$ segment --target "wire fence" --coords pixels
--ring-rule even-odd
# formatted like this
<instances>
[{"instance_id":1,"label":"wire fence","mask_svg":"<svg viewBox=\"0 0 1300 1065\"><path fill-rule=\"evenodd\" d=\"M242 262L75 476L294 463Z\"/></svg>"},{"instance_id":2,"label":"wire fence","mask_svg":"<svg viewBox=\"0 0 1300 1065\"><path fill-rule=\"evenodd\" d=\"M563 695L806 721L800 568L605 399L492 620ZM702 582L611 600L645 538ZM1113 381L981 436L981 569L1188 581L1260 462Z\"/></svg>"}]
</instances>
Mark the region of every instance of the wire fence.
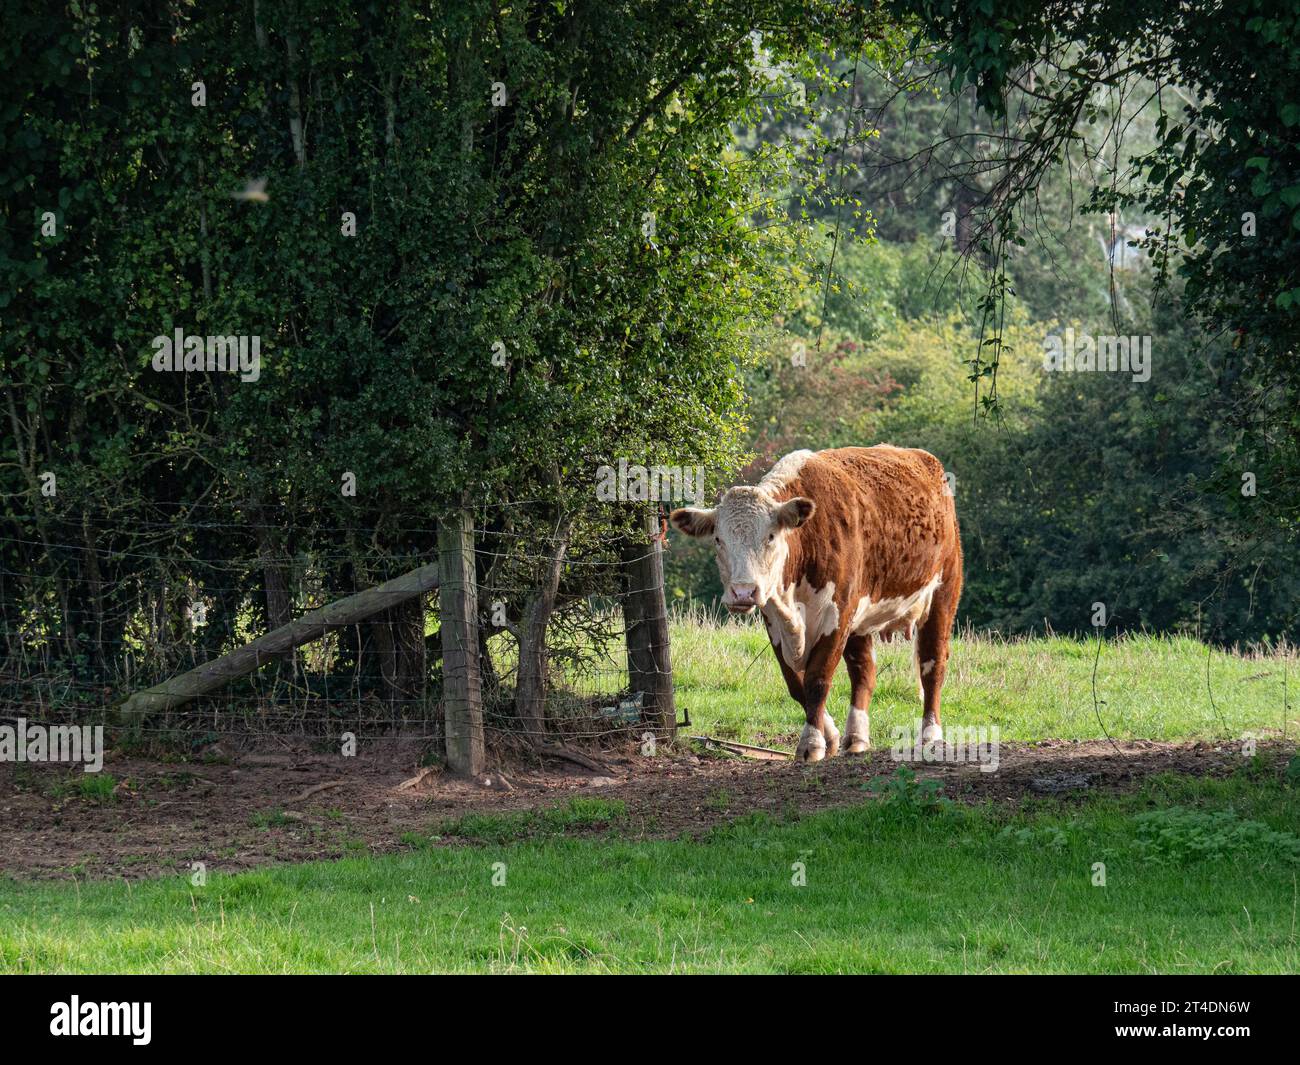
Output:
<instances>
[{"instance_id":1,"label":"wire fence","mask_svg":"<svg viewBox=\"0 0 1300 1065\"><path fill-rule=\"evenodd\" d=\"M229 654L337 602L439 562L438 527L393 519L361 527L325 522L298 529L261 512L235 515L199 504L164 509L124 527L111 515L43 514L0 525L0 718L84 725L119 726L130 697L182 675L219 679ZM634 522L547 521L542 501L522 500L474 511L473 546L483 730L491 736L516 735L528 739L594 739L638 732L646 712L645 692L633 690L636 676L667 669L666 634L640 663L629 633L648 619L663 620L662 570L646 567L662 546ZM258 656L255 669L179 704L131 721L133 729L148 734L189 734L193 740L232 732L317 736L398 734L440 741L444 738L442 609L437 587L393 601L281 651ZM521 658L541 673L542 727L520 711ZM529 657L530 636L540 620L543 637L541 658Z\"/></svg>"}]
</instances>

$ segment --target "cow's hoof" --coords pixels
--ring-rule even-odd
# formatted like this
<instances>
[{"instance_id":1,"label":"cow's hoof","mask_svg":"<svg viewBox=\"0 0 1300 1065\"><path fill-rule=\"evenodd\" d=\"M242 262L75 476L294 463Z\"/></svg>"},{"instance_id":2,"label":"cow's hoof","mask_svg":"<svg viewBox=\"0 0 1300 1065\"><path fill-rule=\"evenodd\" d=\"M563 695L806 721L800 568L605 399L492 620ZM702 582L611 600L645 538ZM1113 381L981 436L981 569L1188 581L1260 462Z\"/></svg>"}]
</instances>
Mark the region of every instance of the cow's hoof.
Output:
<instances>
[{"instance_id":1,"label":"cow's hoof","mask_svg":"<svg viewBox=\"0 0 1300 1065\"><path fill-rule=\"evenodd\" d=\"M814 762L822 760L827 754L827 744L823 733L810 725L806 725L801 736L795 755L796 760L802 762Z\"/></svg>"},{"instance_id":2,"label":"cow's hoof","mask_svg":"<svg viewBox=\"0 0 1300 1065\"><path fill-rule=\"evenodd\" d=\"M852 707L848 713L845 730L845 754L861 754L868 750L870 746L869 718L867 712Z\"/></svg>"},{"instance_id":3,"label":"cow's hoof","mask_svg":"<svg viewBox=\"0 0 1300 1065\"><path fill-rule=\"evenodd\" d=\"M823 736L826 742L826 757L833 757L839 753L841 742L840 733L828 715L824 720Z\"/></svg>"},{"instance_id":4,"label":"cow's hoof","mask_svg":"<svg viewBox=\"0 0 1300 1065\"><path fill-rule=\"evenodd\" d=\"M942 743L943 739L943 730L940 724L932 722L928 722L923 725L921 740L923 744L938 743Z\"/></svg>"}]
</instances>

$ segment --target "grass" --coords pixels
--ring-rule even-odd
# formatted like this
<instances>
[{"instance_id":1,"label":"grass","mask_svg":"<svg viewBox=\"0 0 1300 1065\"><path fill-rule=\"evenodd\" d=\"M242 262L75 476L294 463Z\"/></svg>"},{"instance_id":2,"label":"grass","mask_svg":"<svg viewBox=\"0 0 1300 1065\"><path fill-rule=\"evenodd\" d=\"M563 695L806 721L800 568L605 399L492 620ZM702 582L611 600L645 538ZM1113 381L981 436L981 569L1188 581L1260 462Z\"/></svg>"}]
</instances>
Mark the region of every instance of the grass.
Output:
<instances>
[{"instance_id":1,"label":"grass","mask_svg":"<svg viewBox=\"0 0 1300 1065\"><path fill-rule=\"evenodd\" d=\"M47 792L51 798L58 799L76 798L108 803L113 800L117 781L111 774L104 772L88 774L78 771L57 780L47 788Z\"/></svg>"},{"instance_id":2,"label":"grass","mask_svg":"<svg viewBox=\"0 0 1300 1065\"><path fill-rule=\"evenodd\" d=\"M564 833L570 830L612 827L626 814L626 805L623 801L577 796L560 806L542 810L517 810L494 814L470 813L443 823L434 834L425 836L415 833L405 833L402 840L408 846L422 847L435 844L445 837L489 843L505 843L531 838Z\"/></svg>"},{"instance_id":3,"label":"grass","mask_svg":"<svg viewBox=\"0 0 1300 1065\"><path fill-rule=\"evenodd\" d=\"M290 822L284 811L279 809L268 810L255 812L250 818L250 824L254 827L264 829L275 827L282 827Z\"/></svg>"},{"instance_id":4,"label":"grass","mask_svg":"<svg viewBox=\"0 0 1300 1065\"><path fill-rule=\"evenodd\" d=\"M905 770L864 787L861 805L788 821L747 813L725 787L709 795L706 806L731 821L702 840L628 840L619 835L626 813L619 801L584 796L550 809L461 816L404 836L405 852L210 876L202 887L181 876L134 883L0 882L0 972L1089 972L1294 972L1300 964L1300 759L1281 773L1255 758L1227 781L1157 776L1138 793L1073 802L1028 798L1017 808L956 806ZM1134 637L1104 643L1096 671L1102 717L1113 736L1165 739L1274 734L1282 729L1284 656L1230 656L1185 639ZM947 723L1000 726L1004 740L1101 737L1091 698L1095 645L1063 639L1008 641L966 636L955 646L945 700ZM698 731L755 742L793 744L802 718L784 689L761 627L678 619L672 647L679 697ZM918 712L909 648L884 648L872 717L878 745ZM832 693L838 717L848 702L843 675ZM271 828L283 811L255 813L253 823Z\"/></svg>"},{"instance_id":5,"label":"grass","mask_svg":"<svg viewBox=\"0 0 1300 1065\"><path fill-rule=\"evenodd\" d=\"M1002 740L1074 739L1139 738L1158 740L1276 735L1282 731L1284 672L1289 674L1290 732L1300 731L1293 714L1300 696L1300 673L1293 654L1239 655L1210 649L1192 638L1142 635L1103 640L1098 659L1096 642L1066 638L1006 639L968 633L954 641L942 700L945 724L999 727ZM688 709L695 731L744 742L793 746L803 722L801 711L790 698L761 624L750 620L714 622L696 615L677 618L671 635L678 708ZM873 739L885 744L896 727L911 727L920 710L910 643L878 646L878 682L871 709ZM841 666L827 707L841 728L850 701L847 673ZM1094 663L1096 667L1096 708L1093 695Z\"/></svg>"},{"instance_id":6,"label":"grass","mask_svg":"<svg viewBox=\"0 0 1300 1065\"><path fill-rule=\"evenodd\" d=\"M1042 801L1019 813L935 803L896 781L879 801L782 823L751 814L697 842L577 838L548 835L519 842L424 848L393 856L279 867L231 876L212 875L201 888L180 877L138 883L10 884L0 889L0 972L532 971L537 972L1294 972L1300 964L1297 911L1299 795L1276 778L1243 773L1224 782L1159 777L1141 794L1071 806ZM476 836L491 841L497 833L479 823Z\"/></svg>"}]
</instances>

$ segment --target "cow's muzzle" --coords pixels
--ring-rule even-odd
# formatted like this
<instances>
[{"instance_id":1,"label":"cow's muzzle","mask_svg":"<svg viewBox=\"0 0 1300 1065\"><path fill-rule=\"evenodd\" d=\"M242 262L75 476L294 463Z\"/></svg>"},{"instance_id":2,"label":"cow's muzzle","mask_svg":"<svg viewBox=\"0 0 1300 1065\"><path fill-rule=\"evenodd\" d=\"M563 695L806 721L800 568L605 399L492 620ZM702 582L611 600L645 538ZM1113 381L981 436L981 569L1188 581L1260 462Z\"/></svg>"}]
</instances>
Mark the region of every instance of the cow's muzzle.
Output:
<instances>
[{"instance_id":1,"label":"cow's muzzle","mask_svg":"<svg viewBox=\"0 0 1300 1065\"><path fill-rule=\"evenodd\" d=\"M751 612L757 607L757 585L732 584L723 600L724 604L729 611L736 614L743 614Z\"/></svg>"}]
</instances>

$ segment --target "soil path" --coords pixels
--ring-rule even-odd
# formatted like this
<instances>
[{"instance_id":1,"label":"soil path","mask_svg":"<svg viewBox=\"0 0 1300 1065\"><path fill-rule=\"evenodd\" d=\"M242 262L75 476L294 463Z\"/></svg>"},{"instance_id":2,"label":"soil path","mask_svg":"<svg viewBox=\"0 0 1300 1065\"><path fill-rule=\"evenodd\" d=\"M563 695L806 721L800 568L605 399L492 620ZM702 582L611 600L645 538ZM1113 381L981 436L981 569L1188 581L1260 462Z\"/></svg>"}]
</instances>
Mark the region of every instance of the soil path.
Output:
<instances>
[{"instance_id":1,"label":"soil path","mask_svg":"<svg viewBox=\"0 0 1300 1065\"><path fill-rule=\"evenodd\" d=\"M633 747L599 753L608 774L561 762L510 765L477 780L458 779L432 770L413 786L398 788L416 774L419 746L399 741L380 741L352 759L321 753L308 742L244 748L228 737L194 760L161 761L135 757L112 758L104 768L118 783L109 799L86 798L80 791L80 770L8 763L0 765L0 874L20 878L137 878L189 871L191 861L225 873L260 865L399 850L413 834L427 838L461 815L552 807L580 794L620 800L627 806L618 831L634 839L695 835L754 811L785 815L871 801L864 785L897 770L887 747L858 758L840 757L811 765L676 753L646 759ZM1016 805L1033 796L1110 793L1136 788L1151 774L1165 772L1222 776L1243 766L1240 746L1125 741L1118 752L1107 742L1046 741L1035 744L1002 743L997 772L982 772L977 765L915 764L918 776L940 778L945 795L958 801Z\"/></svg>"}]
</instances>

